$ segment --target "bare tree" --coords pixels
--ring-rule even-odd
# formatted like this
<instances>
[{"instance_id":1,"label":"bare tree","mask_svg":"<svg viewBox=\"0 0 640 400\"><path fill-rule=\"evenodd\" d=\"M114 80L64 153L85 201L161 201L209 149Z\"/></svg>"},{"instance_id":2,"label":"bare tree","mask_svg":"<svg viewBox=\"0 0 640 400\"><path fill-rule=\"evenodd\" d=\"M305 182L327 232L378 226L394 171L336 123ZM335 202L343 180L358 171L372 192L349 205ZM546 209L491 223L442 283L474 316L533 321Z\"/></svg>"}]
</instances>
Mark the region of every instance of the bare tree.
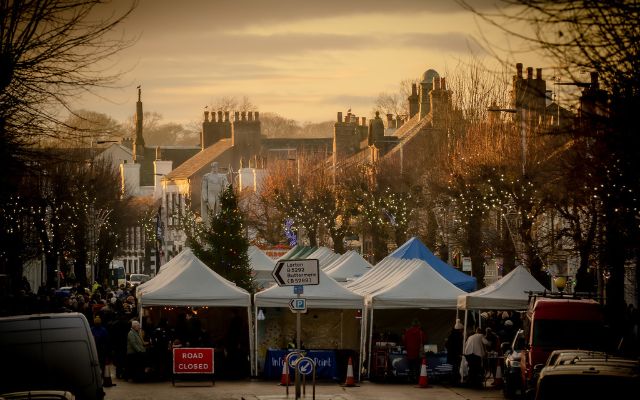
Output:
<instances>
[{"instance_id":1,"label":"bare tree","mask_svg":"<svg viewBox=\"0 0 640 400\"><path fill-rule=\"evenodd\" d=\"M633 0L603 2L590 0L563 0L551 2L539 0L502 0L494 12L477 11L467 2L460 3L509 35L519 38L551 58L578 86L585 86L584 82L579 82L580 74L587 71L595 71L606 91L598 107L581 108L581 118L588 120L598 119L599 123L577 133L589 141L589 164L595 167L584 186L592 188L591 197L600 200L598 205L602 244L598 259L603 291L606 287L607 303L613 312L612 321L619 321L625 305L624 291L625 263L629 260L638 260L640 232L637 222L640 217L637 194L640 189L637 173L640 167L637 149L640 143L637 133L637 110L640 105L640 78L637 72L640 66L640 4ZM600 83L591 81L592 95L599 95ZM640 274L640 269L636 268L636 282ZM514 22L521 27L513 30Z\"/></svg>"},{"instance_id":2,"label":"bare tree","mask_svg":"<svg viewBox=\"0 0 640 400\"><path fill-rule=\"evenodd\" d=\"M108 2L100 0L0 0L0 148L5 149L1 157L3 166L11 166L12 161L19 162L29 151L29 145L36 143L39 138L49 136L57 137L64 122L60 117L60 110L70 110L70 100L87 93L93 93L94 89L111 85L119 78L119 73L111 73L104 66L104 61L130 45L134 41L108 35L134 10L136 2L119 14L113 13ZM98 15L108 15L104 19Z\"/></svg>"},{"instance_id":3,"label":"bare tree","mask_svg":"<svg viewBox=\"0 0 640 400\"><path fill-rule=\"evenodd\" d=\"M381 92L376 98L374 103L373 115L377 111L381 112L384 115L388 114L407 116L409 115L409 107L408 98L411 94L411 85L420 81L417 79L405 79L399 82L399 88L398 92L389 93L387 92Z\"/></svg>"}]
</instances>

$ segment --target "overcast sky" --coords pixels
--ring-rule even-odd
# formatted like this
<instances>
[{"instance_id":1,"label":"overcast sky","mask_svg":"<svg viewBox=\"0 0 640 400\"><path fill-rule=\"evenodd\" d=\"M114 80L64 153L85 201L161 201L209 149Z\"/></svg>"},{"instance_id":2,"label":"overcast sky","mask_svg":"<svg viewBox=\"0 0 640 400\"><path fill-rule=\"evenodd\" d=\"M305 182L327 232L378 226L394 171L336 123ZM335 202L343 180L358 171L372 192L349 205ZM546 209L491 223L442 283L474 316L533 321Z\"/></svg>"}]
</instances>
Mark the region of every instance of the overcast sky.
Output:
<instances>
[{"instance_id":1,"label":"overcast sky","mask_svg":"<svg viewBox=\"0 0 640 400\"><path fill-rule=\"evenodd\" d=\"M351 108L357 115L370 116L374 100L380 92L398 92L400 80L420 77L425 70L432 68L444 75L472 53L483 54L475 39L483 34L495 37L490 30L452 0L214 0L206 1L143 0L122 28L126 35L139 37L135 45L118 56L118 68L126 71L121 82L123 89L101 93L111 101L92 99L83 101L82 108L105 113L121 121L134 113L137 85L141 85L145 111L154 111L162 114L164 122L185 123L202 120L203 108L222 96L248 96L261 113L273 112L300 122L333 120L337 112ZM481 8L490 6L494 1L471 0L472 4ZM125 0L116 0L116 6L126 4Z\"/></svg>"}]
</instances>

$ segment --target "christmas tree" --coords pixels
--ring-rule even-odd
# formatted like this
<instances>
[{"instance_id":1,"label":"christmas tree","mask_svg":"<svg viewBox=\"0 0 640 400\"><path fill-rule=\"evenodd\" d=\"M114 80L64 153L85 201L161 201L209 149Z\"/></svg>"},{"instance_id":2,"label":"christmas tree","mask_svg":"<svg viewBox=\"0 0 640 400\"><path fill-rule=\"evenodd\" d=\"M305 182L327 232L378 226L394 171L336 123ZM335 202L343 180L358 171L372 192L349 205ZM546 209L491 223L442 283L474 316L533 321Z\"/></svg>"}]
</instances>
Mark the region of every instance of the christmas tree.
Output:
<instances>
[{"instance_id":1,"label":"christmas tree","mask_svg":"<svg viewBox=\"0 0 640 400\"><path fill-rule=\"evenodd\" d=\"M220 211L214 215L210 215L211 226L207 231L207 237L209 252L207 259L207 264L224 277L250 292L255 292L248 254L249 243L246 237L242 216L238 207L237 198L231 185L229 185L220 196Z\"/></svg>"}]
</instances>

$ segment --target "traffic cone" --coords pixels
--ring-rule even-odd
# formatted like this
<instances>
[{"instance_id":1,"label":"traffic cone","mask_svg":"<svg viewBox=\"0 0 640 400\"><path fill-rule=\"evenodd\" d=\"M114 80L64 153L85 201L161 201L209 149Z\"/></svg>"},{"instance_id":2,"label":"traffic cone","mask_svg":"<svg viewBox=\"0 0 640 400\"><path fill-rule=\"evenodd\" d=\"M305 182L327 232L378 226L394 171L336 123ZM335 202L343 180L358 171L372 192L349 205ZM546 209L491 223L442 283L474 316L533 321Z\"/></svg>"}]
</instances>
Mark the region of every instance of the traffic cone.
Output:
<instances>
[{"instance_id":1,"label":"traffic cone","mask_svg":"<svg viewBox=\"0 0 640 400\"><path fill-rule=\"evenodd\" d=\"M283 366L282 370L280 386L289 386L290 384L289 373L289 369L285 359L283 359Z\"/></svg>"},{"instance_id":2,"label":"traffic cone","mask_svg":"<svg viewBox=\"0 0 640 400\"><path fill-rule=\"evenodd\" d=\"M427 388L429 387L428 383L427 366L426 358L423 358L421 368L418 385L418 387L423 388Z\"/></svg>"},{"instance_id":3,"label":"traffic cone","mask_svg":"<svg viewBox=\"0 0 640 400\"><path fill-rule=\"evenodd\" d=\"M347 373L346 379L345 383L341 386L346 387L356 387L356 386L353 369L352 359L350 356L348 360Z\"/></svg>"},{"instance_id":4,"label":"traffic cone","mask_svg":"<svg viewBox=\"0 0 640 400\"><path fill-rule=\"evenodd\" d=\"M502 373L501 366L502 365L498 364L496 370L495 377L491 385L494 386L499 386L503 385L503 378Z\"/></svg>"},{"instance_id":5,"label":"traffic cone","mask_svg":"<svg viewBox=\"0 0 640 400\"><path fill-rule=\"evenodd\" d=\"M115 384L114 384L112 380L110 368L110 364L105 364L105 369L103 375L103 387L112 387L117 385Z\"/></svg>"}]
</instances>

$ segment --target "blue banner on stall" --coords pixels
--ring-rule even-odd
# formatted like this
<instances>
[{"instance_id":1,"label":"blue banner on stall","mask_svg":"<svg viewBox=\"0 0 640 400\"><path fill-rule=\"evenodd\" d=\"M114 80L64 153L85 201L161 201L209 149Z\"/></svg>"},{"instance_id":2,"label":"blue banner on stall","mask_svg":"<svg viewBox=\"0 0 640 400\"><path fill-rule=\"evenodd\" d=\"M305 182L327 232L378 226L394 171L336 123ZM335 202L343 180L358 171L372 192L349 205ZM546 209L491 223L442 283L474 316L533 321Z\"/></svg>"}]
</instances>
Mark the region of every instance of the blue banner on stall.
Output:
<instances>
[{"instance_id":1,"label":"blue banner on stall","mask_svg":"<svg viewBox=\"0 0 640 400\"><path fill-rule=\"evenodd\" d=\"M312 359L316 365L316 376L320 379L337 379L337 369L335 352L328 350L308 350L303 352L308 357ZM264 377L267 379L280 379L281 377L284 358L289 351L283 350L267 350L267 353L264 366ZM289 374L295 374L294 369L290 367Z\"/></svg>"}]
</instances>

